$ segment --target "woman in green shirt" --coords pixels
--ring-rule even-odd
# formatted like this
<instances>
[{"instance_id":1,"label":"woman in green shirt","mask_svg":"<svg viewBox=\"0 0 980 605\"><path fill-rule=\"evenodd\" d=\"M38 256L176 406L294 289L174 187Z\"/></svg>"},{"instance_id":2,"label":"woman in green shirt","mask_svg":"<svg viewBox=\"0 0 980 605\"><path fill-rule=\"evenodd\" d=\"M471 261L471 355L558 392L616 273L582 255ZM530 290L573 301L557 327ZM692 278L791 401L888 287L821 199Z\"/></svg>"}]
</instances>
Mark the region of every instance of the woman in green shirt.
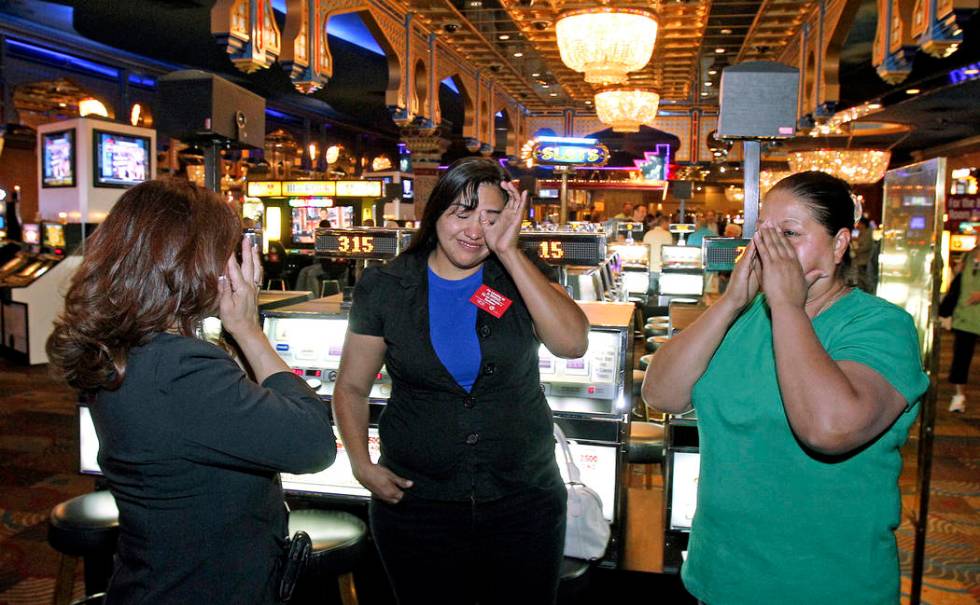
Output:
<instances>
[{"instance_id":1,"label":"woman in green shirt","mask_svg":"<svg viewBox=\"0 0 980 605\"><path fill-rule=\"evenodd\" d=\"M735 268L725 294L694 323L658 350L647 370L642 393L647 404L674 414L697 409L701 460L697 509L682 577L688 590L706 604L878 605L899 603L899 564L894 534L901 508L897 484L902 462L900 452L928 381L921 368L917 335L910 315L884 300L846 286L845 275L855 207L847 183L823 173L805 172L783 179L767 195L756 235Z\"/></svg>"}]
</instances>

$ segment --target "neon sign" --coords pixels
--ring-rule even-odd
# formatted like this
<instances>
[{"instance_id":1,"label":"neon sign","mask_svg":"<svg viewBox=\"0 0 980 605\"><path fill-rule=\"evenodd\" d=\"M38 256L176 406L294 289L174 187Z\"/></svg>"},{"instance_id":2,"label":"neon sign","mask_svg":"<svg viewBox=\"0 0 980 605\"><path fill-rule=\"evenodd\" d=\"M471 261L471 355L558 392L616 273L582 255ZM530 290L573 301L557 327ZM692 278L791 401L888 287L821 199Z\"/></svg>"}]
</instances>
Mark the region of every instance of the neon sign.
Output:
<instances>
[{"instance_id":1,"label":"neon sign","mask_svg":"<svg viewBox=\"0 0 980 605\"><path fill-rule=\"evenodd\" d=\"M534 162L540 165L563 166L601 166L607 163L610 155L607 147L593 139L584 139L549 137L540 137L534 141L530 154Z\"/></svg>"}]
</instances>

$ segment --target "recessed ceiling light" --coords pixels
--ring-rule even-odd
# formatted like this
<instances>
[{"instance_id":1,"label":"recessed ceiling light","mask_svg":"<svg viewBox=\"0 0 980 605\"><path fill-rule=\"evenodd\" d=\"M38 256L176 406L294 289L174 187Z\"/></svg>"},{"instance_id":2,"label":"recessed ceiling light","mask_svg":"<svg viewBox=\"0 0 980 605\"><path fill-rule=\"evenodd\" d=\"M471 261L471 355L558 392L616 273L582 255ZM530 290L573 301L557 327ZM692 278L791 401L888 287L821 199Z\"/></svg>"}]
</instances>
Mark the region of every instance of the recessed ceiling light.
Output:
<instances>
[{"instance_id":1,"label":"recessed ceiling light","mask_svg":"<svg viewBox=\"0 0 980 605\"><path fill-rule=\"evenodd\" d=\"M727 28L723 28L725 29L721 29L720 32L722 34L728 35L733 33L731 29Z\"/></svg>"},{"instance_id":2,"label":"recessed ceiling light","mask_svg":"<svg viewBox=\"0 0 980 605\"><path fill-rule=\"evenodd\" d=\"M550 85L541 83L541 86L542 88L547 89L551 86Z\"/></svg>"},{"instance_id":3,"label":"recessed ceiling light","mask_svg":"<svg viewBox=\"0 0 980 605\"><path fill-rule=\"evenodd\" d=\"M549 96L553 97L557 97L558 95L558 93L554 92L550 93L549 92Z\"/></svg>"},{"instance_id":4,"label":"recessed ceiling light","mask_svg":"<svg viewBox=\"0 0 980 605\"><path fill-rule=\"evenodd\" d=\"M872 103L868 105L869 110L870 109L879 109L883 106L879 103Z\"/></svg>"},{"instance_id":5,"label":"recessed ceiling light","mask_svg":"<svg viewBox=\"0 0 980 605\"><path fill-rule=\"evenodd\" d=\"M586 100L585 103L587 105L591 105L592 103L592 101L590 100Z\"/></svg>"},{"instance_id":6,"label":"recessed ceiling light","mask_svg":"<svg viewBox=\"0 0 980 605\"><path fill-rule=\"evenodd\" d=\"M727 51L723 48L719 48L721 47L715 49L715 53L718 54L723 54Z\"/></svg>"},{"instance_id":7,"label":"recessed ceiling light","mask_svg":"<svg viewBox=\"0 0 980 605\"><path fill-rule=\"evenodd\" d=\"M519 58L524 56L524 53L522 52L517 52L513 53L513 55L515 58Z\"/></svg>"},{"instance_id":8,"label":"recessed ceiling light","mask_svg":"<svg viewBox=\"0 0 980 605\"><path fill-rule=\"evenodd\" d=\"M921 90L917 88L910 88L905 91L907 95L913 95L918 94L922 91Z\"/></svg>"},{"instance_id":9,"label":"recessed ceiling light","mask_svg":"<svg viewBox=\"0 0 980 605\"><path fill-rule=\"evenodd\" d=\"M701 96L708 96L709 93L707 92L701 92Z\"/></svg>"},{"instance_id":10,"label":"recessed ceiling light","mask_svg":"<svg viewBox=\"0 0 980 605\"><path fill-rule=\"evenodd\" d=\"M710 81L706 81L704 84L705 87L709 87L713 86L713 83Z\"/></svg>"},{"instance_id":11,"label":"recessed ceiling light","mask_svg":"<svg viewBox=\"0 0 980 605\"><path fill-rule=\"evenodd\" d=\"M710 75L715 75L718 73L716 69L712 69L707 72Z\"/></svg>"},{"instance_id":12,"label":"recessed ceiling light","mask_svg":"<svg viewBox=\"0 0 980 605\"><path fill-rule=\"evenodd\" d=\"M531 77L539 77L541 75L540 72L535 72L531 74Z\"/></svg>"},{"instance_id":13,"label":"recessed ceiling light","mask_svg":"<svg viewBox=\"0 0 980 605\"><path fill-rule=\"evenodd\" d=\"M980 74L980 69L974 68L968 68L963 70L963 74L966 75L976 75Z\"/></svg>"},{"instance_id":14,"label":"recessed ceiling light","mask_svg":"<svg viewBox=\"0 0 980 605\"><path fill-rule=\"evenodd\" d=\"M511 36L508 34L500 34L498 37L499 40L509 40Z\"/></svg>"}]
</instances>

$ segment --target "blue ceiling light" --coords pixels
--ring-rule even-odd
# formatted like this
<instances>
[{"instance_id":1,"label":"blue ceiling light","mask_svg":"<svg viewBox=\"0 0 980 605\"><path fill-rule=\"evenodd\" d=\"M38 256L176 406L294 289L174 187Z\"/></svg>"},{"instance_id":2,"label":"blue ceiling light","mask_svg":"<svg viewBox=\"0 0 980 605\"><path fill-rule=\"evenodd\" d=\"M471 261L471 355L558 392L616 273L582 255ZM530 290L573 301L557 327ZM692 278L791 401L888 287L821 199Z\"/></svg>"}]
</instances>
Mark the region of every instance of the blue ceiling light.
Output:
<instances>
[{"instance_id":1,"label":"blue ceiling light","mask_svg":"<svg viewBox=\"0 0 980 605\"><path fill-rule=\"evenodd\" d=\"M59 66L115 79L119 77L119 70L106 65L25 42L9 37L6 42L10 53L30 59L57 64Z\"/></svg>"},{"instance_id":2,"label":"blue ceiling light","mask_svg":"<svg viewBox=\"0 0 980 605\"><path fill-rule=\"evenodd\" d=\"M440 82L447 87L453 92L458 95L460 94L459 88L457 86L452 77L448 77Z\"/></svg>"}]
</instances>

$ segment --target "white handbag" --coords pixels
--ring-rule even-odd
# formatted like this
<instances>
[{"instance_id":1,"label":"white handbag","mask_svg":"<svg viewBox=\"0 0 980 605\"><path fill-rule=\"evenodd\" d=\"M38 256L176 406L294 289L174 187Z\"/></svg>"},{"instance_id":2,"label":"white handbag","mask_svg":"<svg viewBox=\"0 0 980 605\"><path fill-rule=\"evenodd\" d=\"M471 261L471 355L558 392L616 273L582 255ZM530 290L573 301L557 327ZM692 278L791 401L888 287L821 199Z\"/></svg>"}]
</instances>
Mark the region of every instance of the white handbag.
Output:
<instances>
[{"instance_id":1,"label":"white handbag","mask_svg":"<svg viewBox=\"0 0 980 605\"><path fill-rule=\"evenodd\" d=\"M610 537L610 527L603 515L601 498L596 492L581 482L579 469L574 462L567 440L561 428L555 423L554 428L554 436L563 453L567 472L567 521L564 551L565 556L580 559L593 560L603 557Z\"/></svg>"}]
</instances>

